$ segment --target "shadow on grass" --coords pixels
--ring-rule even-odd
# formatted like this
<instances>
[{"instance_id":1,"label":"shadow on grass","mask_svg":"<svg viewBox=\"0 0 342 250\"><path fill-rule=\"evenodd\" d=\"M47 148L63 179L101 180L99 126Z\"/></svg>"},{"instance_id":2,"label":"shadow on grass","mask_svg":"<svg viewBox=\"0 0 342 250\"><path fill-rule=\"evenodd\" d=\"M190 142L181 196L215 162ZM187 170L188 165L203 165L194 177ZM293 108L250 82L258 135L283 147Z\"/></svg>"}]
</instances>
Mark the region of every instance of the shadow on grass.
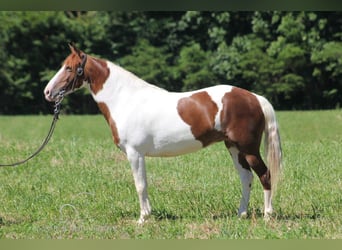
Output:
<instances>
[{"instance_id":1,"label":"shadow on grass","mask_svg":"<svg viewBox=\"0 0 342 250\"><path fill-rule=\"evenodd\" d=\"M164 209L160 209L156 210L152 210L152 216L158 221L168 220L175 221L183 219L183 216L176 215L171 213L171 212Z\"/></svg>"},{"instance_id":2,"label":"shadow on grass","mask_svg":"<svg viewBox=\"0 0 342 250\"><path fill-rule=\"evenodd\" d=\"M29 218L20 217L18 218L14 218L16 217L0 214L0 227L3 226L7 226L16 225L29 221Z\"/></svg>"},{"instance_id":3,"label":"shadow on grass","mask_svg":"<svg viewBox=\"0 0 342 250\"><path fill-rule=\"evenodd\" d=\"M152 210L152 216L158 221L168 220L172 221L176 221L184 219L189 220L209 219L216 220L230 218L235 217L237 216L235 212L236 211L229 211L221 213L211 214L206 212L197 214L195 213L191 215L189 213L185 213L181 215L172 213L172 211L164 209L155 209L157 210Z\"/></svg>"},{"instance_id":4,"label":"shadow on grass","mask_svg":"<svg viewBox=\"0 0 342 250\"><path fill-rule=\"evenodd\" d=\"M164 209L158 209L152 211L152 216L158 221L168 220L172 221L176 221L184 219L194 219L192 220L205 219L219 220L230 219L234 219L238 217L237 212L228 210L226 212L222 212L214 214L211 214L207 216L202 214L196 215L191 215L187 214L181 215L172 213L172 211ZM315 212L311 213L287 213L279 212L271 215L270 219L278 221L299 220L306 219L310 220L314 220L318 219L322 217L320 213ZM254 219L263 219L264 217L262 210L258 209L254 209L248 213L248 215L245 219L249 220Z\"/></svg>"},{"instance_id":5,"label":"shadow on grass","mask_svg":"<svg viewBox=\"0 0 342 250\"><path fill-rule=\"evenodd\" d=\"M297 214L288 214L284 213L286 214L278 214L272 215L272 219L273 218L276 220L285 220L283 221L290 220L300 220L305 219L314 220L318 219L322 217L321 214L301 214L303 213Z\"/></svg>"}]
</instances>

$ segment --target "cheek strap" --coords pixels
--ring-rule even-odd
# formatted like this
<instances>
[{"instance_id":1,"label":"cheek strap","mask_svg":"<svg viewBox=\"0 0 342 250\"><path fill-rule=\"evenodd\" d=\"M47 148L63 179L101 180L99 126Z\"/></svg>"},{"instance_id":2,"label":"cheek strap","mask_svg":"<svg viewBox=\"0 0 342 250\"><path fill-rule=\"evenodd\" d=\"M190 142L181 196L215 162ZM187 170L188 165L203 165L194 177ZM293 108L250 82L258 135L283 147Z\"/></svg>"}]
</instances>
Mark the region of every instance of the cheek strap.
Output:
<instances>
[{"instance_id":1,"label":"cheek strap","mask_svg":"<svg viewBox=\"0 0 342 250\"><path fill-rule=\"evenodd\" d=\"M76 72L78 77L82 76L84 73L84 69L87 59L87 55L85 54L82 55L82 60L81 64L77 67Z\"/></svg>"}]
</instances>

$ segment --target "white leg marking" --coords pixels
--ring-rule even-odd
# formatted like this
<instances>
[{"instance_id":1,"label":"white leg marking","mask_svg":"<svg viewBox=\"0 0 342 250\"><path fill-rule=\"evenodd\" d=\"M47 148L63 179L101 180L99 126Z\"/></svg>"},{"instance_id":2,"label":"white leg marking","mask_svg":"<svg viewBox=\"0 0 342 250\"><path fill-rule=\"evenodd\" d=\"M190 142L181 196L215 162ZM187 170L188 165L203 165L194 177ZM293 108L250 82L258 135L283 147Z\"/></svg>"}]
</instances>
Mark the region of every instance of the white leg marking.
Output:
<instances>
[{"instance_id":1,"label":"white leg marking","mask_svg":"<svg viewBox=\"0 0 342 250\"><path fill-rule=\"evenodd\" d=\"M238 157L239 152L237 148L233 147L232 146L229 150L233 159L235 167L239 173L241 182L242 184L242 197L240 202L240 206L238 212L239 217L247 217L247 212L250 196L251 187L253 179L253 175L251 171L244 168L243 168L239 162Z\"/></svg>"},{"instance_id":2,"label":"white leg marking","mask_svg":"<svg viewBox=\"0 0 342 250\"><path fill-rule=\"evenodd\" d=\"M134 179L136 189L138 194L140 205L140 216L138 222L138 224L143 224L151 213L151 208L150 203L148 198L147 187L147 182L145 166L145 157L134 150L127 150L127 156L129 161L130 161Z\"/></svg>"},{"instance_id":3,"label":"white leg marking","mask_svg":"<svg viewBox=\"0 0 342 250\"><path fill-rule=\"evenodd\" d=\"M270 215L271 215L273 211L271 197L271 190L264 190L264 215L265 219L268 219Z\"/></svg>"}]
</instances>

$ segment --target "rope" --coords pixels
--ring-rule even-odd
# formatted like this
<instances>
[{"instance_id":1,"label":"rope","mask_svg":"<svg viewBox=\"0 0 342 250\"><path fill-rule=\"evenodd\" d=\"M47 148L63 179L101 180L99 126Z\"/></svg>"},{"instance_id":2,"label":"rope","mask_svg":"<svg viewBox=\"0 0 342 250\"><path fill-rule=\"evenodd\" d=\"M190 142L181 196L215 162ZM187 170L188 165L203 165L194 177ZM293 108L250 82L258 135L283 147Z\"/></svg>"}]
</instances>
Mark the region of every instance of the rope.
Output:
<instances>
[{"instance_id":1,"label":"rope","mask_svg":"<svg viewBox=\"0 0 342 250\"><path fill-rule=\"evenodd\" d=\"M64 97L65 90L61 90L58 94L58 98L55 102L54 107L54 114L52 122L50 128L46 137L41 146L33 153L28 157L25 159L14 163L8 164L0 164L0 167L12 167L20 165L25 163L40 153L43 149L48 143L51 138L53 133L58 119L59 119L59 115L61 108L61 103Z\"/></svg>"}]
</instances>

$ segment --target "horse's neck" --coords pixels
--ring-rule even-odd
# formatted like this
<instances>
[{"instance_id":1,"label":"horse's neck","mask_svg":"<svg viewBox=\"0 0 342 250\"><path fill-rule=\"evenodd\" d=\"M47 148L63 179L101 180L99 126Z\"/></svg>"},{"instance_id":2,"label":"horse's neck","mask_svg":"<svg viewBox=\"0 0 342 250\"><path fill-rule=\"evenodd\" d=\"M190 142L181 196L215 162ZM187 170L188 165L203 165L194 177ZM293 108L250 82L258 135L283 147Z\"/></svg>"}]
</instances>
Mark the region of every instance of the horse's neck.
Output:
<instances>
[{"instance_id":1,"label":"horse's neck","mask_svg":"<svg viewBox=\"0 0 342 250\"><path fill-rule=\"evenodd\" d=\"M138 98L146 96L147 92L150 96L150 94L162 92L168 92L165 90L150 84L139 78L130 72L115 64L107 61L107 65L109 69L109 74L108 78L104 84L101 91L97 94L93 95L97 102L107 102L105 101L114 102L121 102L126 99L131 99L134 95L134 98Z\"/></svg>"},{"instance_id":2,"label":"horse's neck","mask_svg":"<svg viewBox=\"0 0 342 250\"><path fill-rule=\"evenodd\" d=\"M121 88L126 88L132 92L149 91L161 91L165 92L165 90L158 87L154 85L150 84L138 77L132 73L121 67L110 62L108 62L111 72L110 74L113 75L113 76L115 80L111 83Z\"/></svg>"}]
</instances>

